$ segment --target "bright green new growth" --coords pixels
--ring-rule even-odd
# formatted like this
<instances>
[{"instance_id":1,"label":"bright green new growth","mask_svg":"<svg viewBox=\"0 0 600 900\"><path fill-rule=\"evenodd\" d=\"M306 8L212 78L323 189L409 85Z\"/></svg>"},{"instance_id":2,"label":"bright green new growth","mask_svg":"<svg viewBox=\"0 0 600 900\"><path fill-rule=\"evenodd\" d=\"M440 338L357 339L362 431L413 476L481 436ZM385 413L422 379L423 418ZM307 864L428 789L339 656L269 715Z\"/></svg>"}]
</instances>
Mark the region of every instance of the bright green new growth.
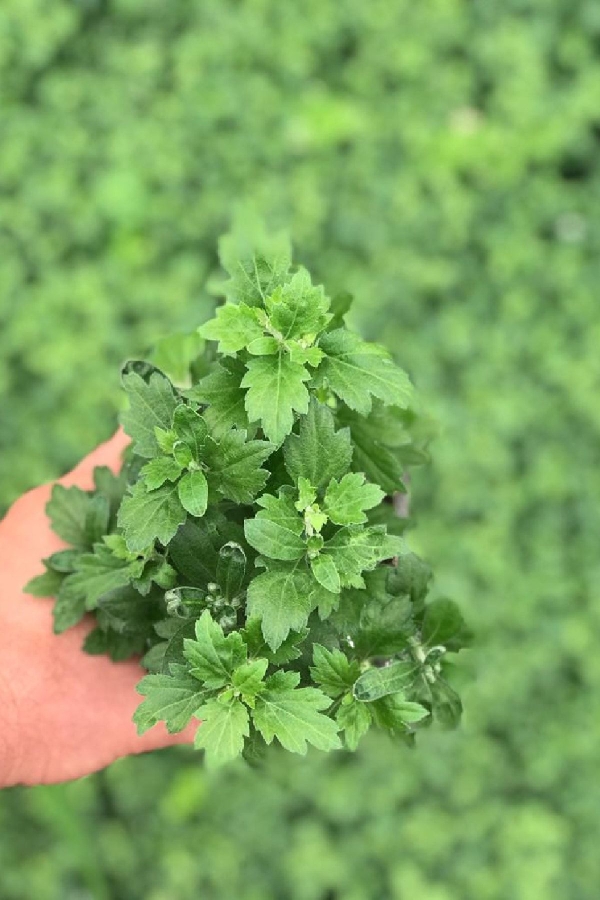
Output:
<instances>
[{"instance_id":1,"label":"bright green new growth","mask_svg":"<svg viewBox=\"0 0 600 900\"><path fill-rule=\"evenodd\" d=\"M232 235L221 241L221 261L231 277L222 287L227 301L199 331L206 344L189 371L202 376L186 390L175 387L167 374L148 362L132 361L123 369L123 385L130 403L121 421L132 442L119 476L97 468L94 492L56 486L47 508L54 530L72 547L45 560L46 572L27 586L32 594L55 597L55 632L74 626L86 612L94 612L98 625L86 640L85 650L120 660L139 653L149 673L138 686L143 700L134 717L140 733L162 720L170 732L179 732L194 718L201 720L194 743L205 752L207 765L218 765L241 755L253 760L274 740L291 752L305 753L309 744L321 750L354 749L370 727L411 742L417 730L436 720L446 727L458 724L461 701L448 682L447 654L468 645L470 634L454 602L444 599L425 602L432 576L428 566L406 548L402 534L407 523L394 514L393 494L402 491L406 465L427 459L424 446L412 436L411 383L383 347L367 343L344 326L347 297L332 301L303 268L292 268L290 247L280 235L250 246ZM181 361L175 357L178 384L187 351L182 346Z\"/></svg>"}]
</instances>

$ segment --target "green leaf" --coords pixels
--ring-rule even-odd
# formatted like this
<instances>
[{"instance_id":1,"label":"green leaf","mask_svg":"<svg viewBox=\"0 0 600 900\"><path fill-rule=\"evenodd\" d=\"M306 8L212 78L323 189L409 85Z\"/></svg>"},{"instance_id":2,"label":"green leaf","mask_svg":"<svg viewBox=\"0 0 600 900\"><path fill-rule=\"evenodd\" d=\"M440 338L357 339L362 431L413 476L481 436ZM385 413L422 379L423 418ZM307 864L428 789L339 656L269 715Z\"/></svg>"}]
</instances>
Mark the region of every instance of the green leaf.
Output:
<instances>
[{"instance_id":1,"label":"green leaf","mask_svg":"<svg viewBox=\"0 0 600 900\"><path fill-rule=\"evenodd\" d=\"M387 695L397 693L411 686L418 675L419 666L413 662L397 661L383 667L373 667L366 670L358 679L354 685L353 693L355 698L362 702L371 702Z\"/></svg>"},{"instance_id":2,"label":"green leaf","mask_svg":"<svg viewBox=\"0 0 600 900\"><path fill-rule=\"evenodd\" d=\"M149 493L143 481L138 481L124 499L118 515L118 524L123 529L128 548L132 551L143 551L153 544L157 538L164 546L171 541L179 526L185 521L186 513L179 500L177 484L167 484Z\"/></svg>"},{"instance_id":3,"label":"green leaf","mask_svg":"<svg viewBox=\"0 0 600 900\"><path fill-rule=\"evenodd\" d=\"M284 455L286 468L294 481L298 482L301 477L306 478L318 491L326 486L332 479L341 477L348 471L352 458L352 449L349 430L345 429L336 432L333 415L329 408L312 398L306 417L301 419L297 434L290 434L284 445Z\"/></svg>"},{"instance_id":4,"label":"green leaf","mask_svg":"<svg viewBox=\"0 0 600 900\"><path fill-rule=\"evenodd\" d=\"M94 609L99 599L105 594L120 587L124 587L136 578L140 577L144 567L144 560L138 560L128 562L116 557L105 544L97 543L94 547L94 553L82 554L78 559L75 572L68 576L70 588L84 596L86 608L90 610Z\"/></svg>"},{"instance_id":5,"label":"green leaf","mask_svg":"<svg viewBox=\"0 0 600 900\"><path fill-rule=\"evenodd\" d=\"M81 550L67 549L66 550L58 551L54 553L43 561L47 567L57 573L66 574L75 572L76 564L81 555Z\"/></svg>"},{"instance_id":6,"label":"green leaf","mask_svg":"<svg viewBox=\"0 0 600 900\"><path fill-rule=\"evenodd\" d=\"M238 543L228 542L219 550L216 573L216 579L222 594L228 601L238 597L244 581L246 566L246 555L243 549Z\"/></svg>"},{"instance_id":7,"label":"green leaf","mask_svg":"<svg viewBox=\"0 0 600 900\"><path fill-rule=\"evenodd\" d=\"M142 457L151 458L159 454L160 450L156 439L155 428L169 430L177 403L171 383L165 376L156 371L151 373L147 382L136 372L132 371L123 375L122 382L129 399L129 409L121 413L121 423L126 433L133 439L135 452Z\"/></svg>"},{"instance_id":8,"label":"green leaf","mask_svg":"<svg viewBox=\"0 0 600 900\"><path fill-rule=\"evenodd\" d=\"M278 446L291 431L294 423L294 410L302 415L308 411L309 395L305 383L310 379L310 375L303 365L292 361L286 353L282 351L275 357L258 357L250 360L241 386L248 389L245 398L245 407L251 421L260 421L266 436Z\"/></svg>"},{"instance_id":9,"label":"green leaf","mask_svg":"<svg viewBox=\"0 0 600 900\"><path fill-rule=\"evenodd\" d=\"M267 681L265 690L257 697L255 708L252 712L253 722L268 745L276 738L288 751L305 754L309 743L319 749L327 751L339 748L341 744L337 733L338 727L332 719L321 712L330 706L330 699L318 689L307 687L301 688L297 687L300 677L298 673L280 671L271 676Z\"/></svg>"},{"instance_id":10,"label":"green leaf","mask_svg":"<svg viewBox=\"0 0 600 900\"><path fill-rule=\"evenodd\" d=\"M91 549L91 542L88 537L86 526L86 522L91 500L90 496L75 485L67 488L59 484L55 484L52 489L51 496L46 506L46 512L50 520L53 531L67 543L81 549Z\"/></svg>"},{"instance_id":11,"label":"green leaf","mask_svg":"<svg viewBox=\"0 0 600 900\"><path fill-rule=\"evenodd\" d=\"M347 696L348 702L342 703L336 715L336 720L339 726L344 732L344 736L346 744L349 750L354 751L357 749L360 740L369 729L372 721L371 711L367 705Z\"/></svg>"},{"instance_id":12,"label":"green leaf","mask_svg":"<svg viewBox=\"0 0 600 900\"><path fill-rule=\"evenodd\" d=\"M429 564L413 553L403 553L398 556L396 565L388 572L387 585L388 592L397 596L404 594L409 596L412 602L417 605L422 604L428 592L433 573Z\"/></svg>"},{"instance_id":13,"label":"green leaf","mask_svg":"<svg viewBox=\"0 0 600 900\"><path fill-rule=\"evenodd\" d=\"M330 318L327 314L329 303L322 286L314 286L307 270L301 267L288 282L266 297L265 306L272 326L286 341L307 336L315 336L323 330Z\"/></svg>"},{"instance_id":14,"label":"green leaf","mask_svg":"<svg viewBox=\"0 0 600 900\"><path fill-rule=\"evenodd\" d=\"M90 498L85 517L84 529L88 545L91 546L102 539L108 530L110 514L109 502L106 497L96 494Z\"/></svg>"},{"instance_id":15,"label":"green leaf","mask_svg":"<svg viewBox=\"0 0 600 900\"><path fill-rule=\"evenodd\" d=\"M444 728L451 729L458 727L462 716L463 709L461 700L459 696L449 684L441 678L438 677L430 687L432 702L432 712L435 718Z\"/></svg>"},{"instance_id":16,"label":"green leaf","mask_svg":"<svg viewBox=\"0 0 600 900\"><path fill-rule=\"evenodd\" d=\"M239 700L233 699L226 701L216 699L207 701L197 712L202 722L196 733L195 742L195 748L206 750L206 764L209 769L217 767L226 763L239 756L244 746L244 738L249 736L249 715L247 709Z\"/></svg>"},{"instance_id":17,"label":"green leaf","mask_svg":"<svg viewBox=\"0 0 600 900\"><path fill-rule=\"evenodd\" d=\"M251 705L256 697L264 687L264 677L269 664L267 659L259 658L247 662L236 668L232 677L232 685L235 691L239 692L245 701Z\"/></svg>"},{"instance_id":18,"label":"green leaf","mask_svg":"<svg viewBox=\"0 0 600 900\"><path fill-rule=\"evenodd\" d=\"M362 573L375 567L379 561L386 558L386 540L387 536L384 529L378 526L365 528L360 526L346 526L338 531L325 545L322 552L331 556L339 573L342 586L361 588L365 585Z\"/></svg>"},{"instance_id":19,"label":"green leaf","mask_svg":"<svg viewBox=\"0 0 600 900\"><path fill-rule=\"evenodd\" d=\"M323 555L319 555L310 560L310 566L315 579L328 591L339 594L341 589L341 583L340 576L332 556Z\"/></svg>"},{"instance_id":20,"label":"green leaf","mask_svg":"<svg viewBox=\"0 0 600 900\"><path fill-rule=\"evenodd\" d=\"M336 649L332 651L315 642L313 646L313 660L314 666L309 669L313 679L328 696L336 698L352 689L355 682L360 675L360 665L355 661L350 661L342 651Z\"/></svg>"},{"instance_id":21,"label":"green leaf","mask_svg":"<svg viewBox=\"0 0 600 900\"><path fill-rule=\"evenodd\" d=\"M170 674L151 674L143 678L136 687L137 692L146 698L138 707L133 716L133 720L137 727L138 733L142 734L160 721L164 721L170 734L182 731L193 717L197 715L206 695L196 679L187 674L184 666L172 664Z\"/></svg>"},{"instance_id":22,"label":"green leaf","mask_svg":"<svg viewBox=\"0 0 600 900\"><path fill-rule=\"evenodd\" d=\"M304 523L296 509L291 495L282 491L279 496L265 495L258 501L264 508L258 512L254 519L245 520L244 527L246 539L258 552L269 558L288 561L300 559L306 552L306 543L302 535Z\"/></svg>"},{"instance_id":23,"label":"green leaf","mask_svg":"<svg viewBox=\"0 0 600 900\"><path fill-rule=\"evenodd\" d=\"M471 634L456 603L447 599L437 599L426 606L422 626L422 640L429 648L438 645L444 645L448 651L457 651L469 645L471 638Z\"/></svg>"},{"instance_id":24,"label":"green leaf","mask_svg":"<svg viewBox=\"0 0 600 900\"><path fill-rule=\"evenodd\" d=\"M50 569L28 581L23 590L26 593L39 598L52 598L56 596L65 577L64 574L51 569Z\"/></svg>"},{"instance_id":25,"label":"green leaf","mask_svg":"<svg viewBox=\"0 0 600 900\"><path fill-rule=\"evenodd\" d=\"M216 580L216 575L219 551L223 545L229 541L240 542L243 538L243 531L241 527L227 519L211 505L202 519L188 519L179 529L169 545L168 549L170 561L182 578L183 582L192 585L205 585Z\"/></svg>"},{"instance_id":26,"label":"green leaf","mask_svg":"<svg viewBox=\"0 0 600 900\"><path fill-rule=\"evenodd\" d=\"M190 672L208 688L219 688L230 683L231 677L235 668L245 662L247 653L241 634L237 631L225 636L221 627L212 618L209 612L205 611L196 623L195 630L196 640L187 639L184 643L184 654L190 665Z\"/></svg>"},{"instance_id":27,"label":"green leaf","mask_svg":"<svg viewBox=\"0 0 600 900\"><path fill-rule=\"evenodd\" d=\"M391 656L406 649L408 645L408 638L415 633L416 626L412 617L412 606L410 600L405 596L396 597L389 593L386 586L388 574L387 567L379 567L363 576L367 587L363 590L358 589L344 590L335 621L337 630L351 638L357 656L362 659L380 656Z\"/></svg>"},{"instance_id":28,"label":"green leaf","mask_svg":"<svg viewBox=\"0 0 600 900\"><path fill-rule=\"evenodd\" d=\"M342 328L335 331L324 334L320 340L319 345L326 355L318 370L319 383L324 383L349 407L364 415L368 415L372 407L372 396L377 397L385 403L402 407L408 404L412 391L411 384L405 372L395 365L386 349L379 345L365 342L357 335Z\"/></svg>"},{"instance_id":29,"label":"green leaf","mask_svg":"<svg viewBox=\"0 0 600 900\"><path fill-rule=\"evenodd\" d=\"M382 697L368 707L376 725L394 736L412 731L412 726L429 716L429 711L418 703L407 701L402 693L398 693Z\"/></svg>"},{"instance_id":30,"label":"green leaf","mask_svg":"<svg viewBox=\"0 0 600 900\"><path fill-rule=\"evenodd\" d=\"M286 563L271 563L268 570L254 578L249 586L247 597L248 615L261 617L262 632L271 650L277 650L285 640L290 631L300 631L306 625L309 615L319 604L323 598L323 593L328 594L316 582L304 562Z\"/></svg>"},{"instance_id":31,"label":"green leaf","mask_svg":"<svg viewBox=\"0 0 600 900\"><path fill-rule=\"evenodd\" d=\"M273 651L266 642L262 630L260 618L256 617L248 619L242 632L250 657L266 657L273 665L280 665L291 662L301 657L302 653L298 646L305 640L309 632L308 628L304 628L298 631L291 631L286 638L280 645L277 650Z\"/></svg>"},{"instance_id":32,"label":"green leaf","mask_svg":"<svg viewBox=\"0 0 600 900\"><path fill-rule=\"evenodd\" d=\"M158 368L166 374L173 383L182 388L188 387L190 383L190 371L193 364L201 354L204 348L204 343L196 332L190 333L176 333L168 335L158 340L154 347L150 359Z\"/></svg>"},{"instance_id":33,"label":"green leaf","mask_svg":"<svg viewBox=\"0 0 600 900\"><path fill-rule=\"evenodd\" d=\"M368 480L379 485L387 494L406 490L403 479L407 462L405 451L410 444L403 445L402 441L409 441L410 437L403 424L401 429L398 423L398 415L406 414L404 410L383 406L378 400L373 406L371 413L366 417L349 409L341 408L338 412L338 417L341 423L349 427L351 433L353 448L353 469L364 473Z\"/></svg>"},{"instance_id":34,"label":"green leaf","mask_svg":"<svg viewBox=\"0 0 600 900\"><path fill-rule=\"evenodd\" d=\"M245 348L254 340L263 337L263 328L259 323L254 309L242 302L236 305L232 304L226 304L217 309L215 317L203 325L198 329L200 335L205 339L219 342L218 351L223 354L236 353Z\"/></svg>"},{"instance_id":35,"label":"green leaf","mask_svg":"<svg viewBox=\"0 0 600 900\"><path fill-rule=\"evenodd\" d=\"M173 429L177 435L177 437L189 447L192 455L192 459L197 463L201 461L203 453L202 453L208 434L208 427L201 415L185 404L181 404L174 410L173 421Z\"/></svg>"},{"instance_id":36,"label":"green leaf","mask_svg":"<svg viewBox=\"0 0 600 900\"><path fill-rule=\"evenodd\" d=\"M291 249L288 237L283 233L267 235L262 227L255 222L247 222L243 228L237 228L219 240L219 255L221 263L231 277L223 286L224 294L228 299L253 306L262 305L265 299L280 285L286 282L291 263Z\"/></svg>"},{"instance_id":37,"label":"green leaf","mask_svg":"<svg viewBox=\"0 0 600 900\"><path fill-rule=\"evenodd\" d=\"M172 457L156 457L144 465L140 472L140 476L143 480L148 490L152 491L160 487L167 481L173 482L179 478L182 472L182 468Z\"/></svg>"},{"instance_id":38,"label":"green leaf","mask_svg":"<svg viewBox=\"0 0 600 900\"><path fill-rule=\"evenodd\" d=\"M218 442L211 440L207 441L205 452L205 461L210 470L209 477L211 486L224 497L240 504L250 503L264 487L269 474L267 470L261 468L263 462L274 452L275 448L270 442L258 440L248 440L245 430L233 429L222 434Z\"/></svg>"},{"instance_id":39,"label":"green leaf","mask_svg":"<svg viewBox=\"0 0 600 900\"><path fill-rule=\"evenodd\" d=\"M368 520L365 511L378 505L383 499L385 495L376 485L366 482L363 473L348 473L340 481L332 480L327 489L324 500L324 510L331 521L338 525L362 524Z\"/></svg>"},{"instance_id":40,"label":"green leaf","mask_svg":"<svg viewBox=\"0 0 600 900\"><path fill-rule=\"evenodd\" d=\"M208 485L206 477L201 470L195 470L185 473L178 483L178 494L180 502L184 509L191 515L195 517L202 517L206 512L208 501Z\"/></svg>"},{"instance_id":41,"label":"green leaf","mask_svg":"<svg viewBox=\"0 0 600 900\"><path fill-rule=\"evenodd\" d=\"M247 428L249 423L245 407L245 392L240 385L245 372L245 367L236 360L222 360L212 372L198 382L187 394L191 399L201 403L209 403L208 408L204 410L203 416L210 428L213 435L218 437L233 427L241 429Z\"/></svg>"},{"instance_id":42,"label":"green leaf","mask_svg":"<svg viewBox=\"0 0 600 900\"><path fill-rule=\"evenodd\" d=\"M59 634L78 624L82 619L86 612L86 599L84 594L76 587L68 582L69 575L61 585L56 596L56 600L53 609L53 629L55 634Z\"/></svg>"}]
</instances>

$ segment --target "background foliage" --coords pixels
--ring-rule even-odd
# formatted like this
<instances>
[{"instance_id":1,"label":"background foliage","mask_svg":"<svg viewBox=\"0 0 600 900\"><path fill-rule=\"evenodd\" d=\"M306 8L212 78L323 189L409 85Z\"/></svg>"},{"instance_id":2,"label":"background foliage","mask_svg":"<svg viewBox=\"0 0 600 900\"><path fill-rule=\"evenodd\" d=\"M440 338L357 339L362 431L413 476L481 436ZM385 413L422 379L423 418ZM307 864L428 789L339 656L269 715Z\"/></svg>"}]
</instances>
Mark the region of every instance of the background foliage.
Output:
<instances>
[{"instance_id":1,"label":"background foliage","mask_svg":"<svg viewBox=\"0 0 600 900\"><path fill-rule=\"evenodd\" d=\"M348 287L358 296L355 324L392 347L443 426L433 465L414 479L415 549L428 557L438 574L437 591L460 598L479 638L465 692L466 724L457 734L425 734L416 753L373 741L354 759L273 760L267 775L243 769L208 778L184 750L120 763L101 776L63 787L7 791L0 800L2 896L8 900L87 897L156 900L202 896L318 900L415 896L436 900L590 900L600 880L597 846L599 710L598 497L599 367L598 266L600 7L592 0L511 0L502 4L462 0L276 3L271 0L137 2L125 0L4 0L0 14L0 96L3 122L0 165L2 287L0 297L0 505L35 483L56 476L113 429L119 363L168 330L190 327L206 316L212 304L202 285L215 271L215 242L240 198L290 225L298 257L333 287Z\"/></svg>"}]
</instances>

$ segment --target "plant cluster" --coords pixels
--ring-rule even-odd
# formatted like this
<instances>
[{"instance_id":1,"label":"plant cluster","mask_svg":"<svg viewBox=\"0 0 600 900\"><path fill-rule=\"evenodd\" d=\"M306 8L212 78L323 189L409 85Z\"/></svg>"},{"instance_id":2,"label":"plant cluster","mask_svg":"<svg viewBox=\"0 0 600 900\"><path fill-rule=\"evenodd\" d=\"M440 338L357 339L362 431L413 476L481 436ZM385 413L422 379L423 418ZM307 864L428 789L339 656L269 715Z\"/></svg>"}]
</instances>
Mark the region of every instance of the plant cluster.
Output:
<instances>
[{"instance_id":1,"label":"plant cluster","mask_svg":"<svg viewBox=\"0 0 600 900\"><path fill-rule=\"evenodd\" d=\"M28 586L36 594L56 593L55 628L59 633L93 611L98 621L84 648L120 659L139 652L150 674L138 686L144 698L134 717L141 733L163 719L171 732L181 731L193 717L202 720L195 739L210 764L221 764L241 754L253 759L276 738L285 749L305 754L308 743L328 752L345 744L352 751L371 726L408 740L433 718L453 726L460 716L460 700L445 678L445 654L464 647L469 635L456 605L447 599L425 603L431 573L428 566L407 550L390 496L403 489L404 460L419 457L409 438L411 383L382 346L365 342L343 324L350 300L346 294L331 300L303 267L293 267L287 238L258 235L256 245L248 248L234 233L221 241L221 260L230 277L222 286L227 301L198 332L206 343L193 368L203 373L190 388L179 388L154 364L134 360L123 367L123 385L130 403L121 421L132 442L120 475L97 468L93 493L56 485L47 509L54 529L71 547L46 560L47 572Z\"/></svg>"}]
</instances>

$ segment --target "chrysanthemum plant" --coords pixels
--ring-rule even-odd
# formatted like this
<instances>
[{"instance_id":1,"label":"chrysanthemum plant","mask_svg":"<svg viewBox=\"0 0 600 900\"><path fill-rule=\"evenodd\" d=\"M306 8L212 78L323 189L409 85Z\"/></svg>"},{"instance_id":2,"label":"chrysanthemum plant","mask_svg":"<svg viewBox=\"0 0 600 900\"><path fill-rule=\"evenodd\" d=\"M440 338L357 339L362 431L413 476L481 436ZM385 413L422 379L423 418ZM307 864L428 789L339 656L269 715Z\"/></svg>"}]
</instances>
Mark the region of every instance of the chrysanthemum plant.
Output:
<instances>
[{"instance_id":1,"label":"chrysanthemum plant","mask_svg":"<svg viewBox=\"0 0 600 900\"><path fill-rule=\"evenodd\" d=\"M426 600L432 575L429 566L407 548L403 534L407 521L396 514L409 466L427 460L426 433L412 403L410 380L381 345L366 342L344 325L350 297L329 297L303 267L293 266L288 241L277 235L245 247L232 234L221 241L219 255L230 278L221 285L225 301L195 337L168 339L153 362L130 361L123 368L122 382L129 401L121 425L132 440L119 475L97 468L94 492L55 485L47 510L55 531L70 547L45 560L46 573L28 584L29 593L55 597L54 626L58 634L92 612L97 622L83 650L121 660L138 654L149 673L138 685L143 699L133 718L142 733L162 719L173 733L198 720L195 745L205 751L207 765L218 765L239 756L255 761L274 739L288 751L304 754L309 744L325 751L356 748L368 729L378 729L406 742L433 721L453 727L461 716L461 701L448 682L448 656L465 646L470 636L457 606L448 599Z\"/></svg>"}]
</instances>

